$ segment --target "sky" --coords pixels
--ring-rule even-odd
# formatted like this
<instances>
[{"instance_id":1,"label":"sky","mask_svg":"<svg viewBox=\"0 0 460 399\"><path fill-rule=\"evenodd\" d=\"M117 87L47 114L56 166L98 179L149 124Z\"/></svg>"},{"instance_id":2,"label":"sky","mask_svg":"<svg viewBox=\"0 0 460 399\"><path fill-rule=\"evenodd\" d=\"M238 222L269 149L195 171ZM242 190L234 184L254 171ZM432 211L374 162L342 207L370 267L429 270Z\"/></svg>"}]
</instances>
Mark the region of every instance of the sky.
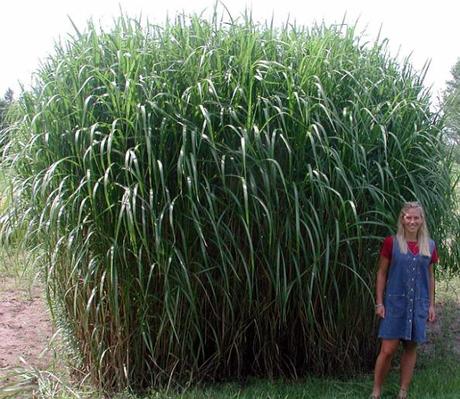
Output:
<instances>
[{"instance_id":1,"label":"sky","mask_svg":"<svg viewBox=\"0 0 460 399\"><path fill-rule=\"evenodd\" d=\"M447 80L451 79L450 70L460 56L460 14L457 9L455 0L314 0L225 0L224 4L233 17L242 15L246 8L250 8L254 19L261 22L273 18L278 25L288 18L300 25L311 26L314 22L339 23L344 20L351 25L357 22L358 31L372 42L381 30L380 37L388 39L391 54L401 59L411 54L411 61L416 70L421 70L428 60L430 65L425 81L426 86L431 88L434 101L442 94ZM114 18L120 14L120 8L127 14L134 17L141 15L153 23L163 23L168 15L172 17L181 12L191 13L212 12L215 0L40 0L15 0L2 2L0 6L0 97L9 87L19 94L19 81L26 87L30 86L32 73L38 68L40 60L53 53L54 42L60 38L64 39L74 31L69 16L80 29L85 27L86 21L90 18L108 28Z\"/></svg>"}]
</instances>

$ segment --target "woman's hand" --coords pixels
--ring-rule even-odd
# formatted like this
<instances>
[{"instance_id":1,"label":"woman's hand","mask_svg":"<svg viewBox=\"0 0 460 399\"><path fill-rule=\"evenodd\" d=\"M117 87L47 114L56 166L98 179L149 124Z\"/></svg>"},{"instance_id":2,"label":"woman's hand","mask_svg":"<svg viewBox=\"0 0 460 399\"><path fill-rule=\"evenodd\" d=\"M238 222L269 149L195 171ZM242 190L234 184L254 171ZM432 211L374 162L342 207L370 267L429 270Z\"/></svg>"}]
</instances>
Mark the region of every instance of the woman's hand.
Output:
<instances>
[{"instance_id":1,"label":"woman's hand","mask_svg":"<svg viewBox=\"0 0 460 399\"><path fill-rule=\"evenodd\" d=\"M385 316L385 308L383 304L381 305L376 306L375 311L375 313L378 317L383 319Z\"/></svg>"},{"instance_id":2,"label":"woman's hand","mask_svg":"<svg viewBox=\"0 0 460 399\"><path fill-rule=\"evenodd\" d=\"M435 307L434 305L430 305L429 308L428 321L430 322L434 322L436 320L436 316Z\"/></svg>"}]
</instances>

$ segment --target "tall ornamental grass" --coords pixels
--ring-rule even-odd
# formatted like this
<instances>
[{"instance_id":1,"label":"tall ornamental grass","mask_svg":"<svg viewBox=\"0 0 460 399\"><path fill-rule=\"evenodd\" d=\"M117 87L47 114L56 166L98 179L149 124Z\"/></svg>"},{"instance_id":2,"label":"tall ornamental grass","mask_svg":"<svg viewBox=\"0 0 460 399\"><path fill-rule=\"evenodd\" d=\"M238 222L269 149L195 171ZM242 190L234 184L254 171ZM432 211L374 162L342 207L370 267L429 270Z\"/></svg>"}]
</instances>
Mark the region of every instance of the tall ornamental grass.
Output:
<instances>
[{"instance_id":1,"label":"tall ornamental grass","mask_svg":"<svg viewBox=\"0 0 460 399\"><path fill-rule=\"evenodd\" d=\"M287 24L283 28L255 24L250 18L224 23L220 18L183 17L159 26L120 17L109 32L89 24L85 31L56 46L54 53L37 69L34 89L21 94L18 120L11 127L3 165L14 169L11 207L2 222L4 233L21 223L27 227L27 237L41 257L51 308L80 357L80 368L106 390L247 376L302 376L309 373L342 374L363 370L373 363L376 349L373 292L376 259L382 238L392 231L402 201L418 198L427 209L430 229L438 243L443 269L453 271L459 254L458 231L453 214L451 160L442 141L442 124L430 110L430 94L423 85L423 74L416 73L408 62L401 65L387 53L386 42L363 43L350 26L306 28Z\"/></svg>"}]
</instances>

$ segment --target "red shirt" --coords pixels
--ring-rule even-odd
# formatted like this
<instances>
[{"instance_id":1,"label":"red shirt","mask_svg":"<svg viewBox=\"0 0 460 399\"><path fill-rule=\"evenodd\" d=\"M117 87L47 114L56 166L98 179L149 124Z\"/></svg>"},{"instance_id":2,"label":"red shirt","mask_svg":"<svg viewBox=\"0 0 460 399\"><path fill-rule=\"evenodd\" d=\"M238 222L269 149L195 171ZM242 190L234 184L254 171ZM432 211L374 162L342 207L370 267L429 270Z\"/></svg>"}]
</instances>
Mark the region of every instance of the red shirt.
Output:
<instances>
[{"instance_id":1,"label":"red shirt","mask_svg":"<svg viewBox=\"0 0 460 399\"><path fill-rule=\"evenodd\" d=\"M389 236L384 239L380 253L380 255L390 260L391 263L391 260L393 244L393 236ZM416 241L407 241L408 249L415 255L419 254L419 249ZM431 264L437 263L439 259L438 256L436 247L435 247L432 254L431 260Z\"/></svg>"}]
</instances>

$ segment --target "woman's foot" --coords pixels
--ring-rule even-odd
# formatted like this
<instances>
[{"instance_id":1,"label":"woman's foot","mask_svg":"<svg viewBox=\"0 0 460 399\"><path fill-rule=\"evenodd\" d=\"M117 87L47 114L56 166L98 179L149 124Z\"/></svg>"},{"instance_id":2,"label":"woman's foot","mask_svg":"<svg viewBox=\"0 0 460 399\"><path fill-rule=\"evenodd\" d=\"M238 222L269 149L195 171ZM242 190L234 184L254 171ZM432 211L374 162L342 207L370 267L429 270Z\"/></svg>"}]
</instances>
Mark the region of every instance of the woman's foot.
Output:
<instances>
[{"instance_id":1,"label":"woman's foot","mask_svg":"<svg viewBox=\"0 0 460 399\"><path fill-rule=\"evenodd\" d=\"M408 391L406 389L400 388L399 395L398 393L397 399L407 399L408 397Z\"/></svg>"}]
</instances>

